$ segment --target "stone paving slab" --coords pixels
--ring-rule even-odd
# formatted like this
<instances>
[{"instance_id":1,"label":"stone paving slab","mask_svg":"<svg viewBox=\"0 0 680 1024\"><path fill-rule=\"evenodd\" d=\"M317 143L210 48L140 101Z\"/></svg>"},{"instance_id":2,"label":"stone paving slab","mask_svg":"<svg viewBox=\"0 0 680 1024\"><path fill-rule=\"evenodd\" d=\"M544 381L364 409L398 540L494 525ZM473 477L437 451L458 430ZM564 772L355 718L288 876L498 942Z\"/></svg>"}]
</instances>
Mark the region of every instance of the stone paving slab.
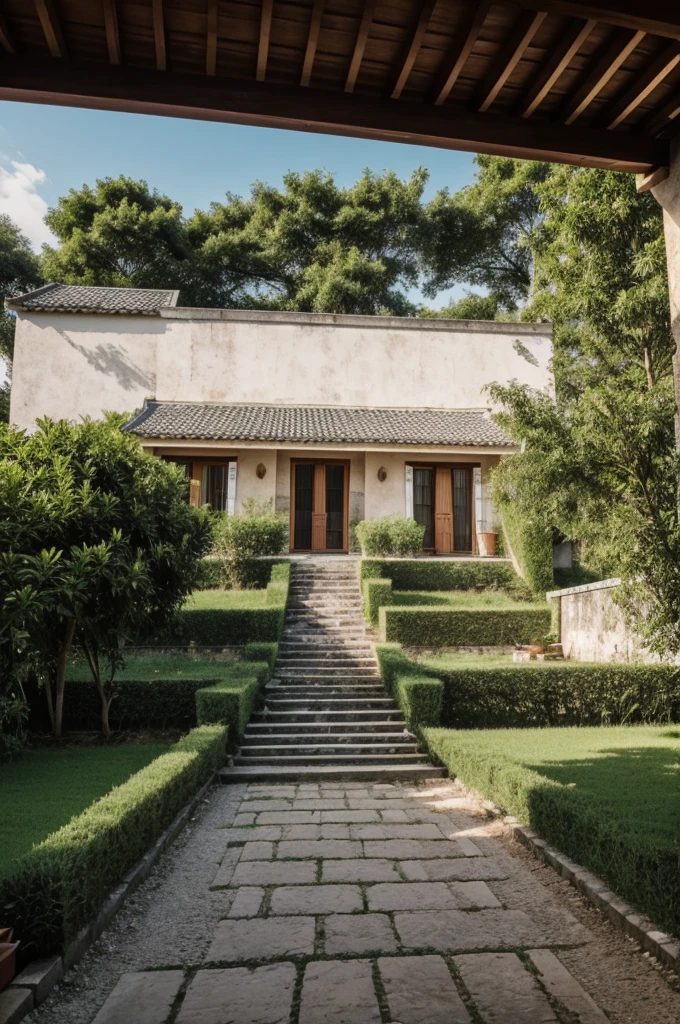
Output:
<instances>
[{"instance_id":1,"label":"stone paving slab","mask_svg":"<svg viewBox=\"0 0 680 1024\"><path fill-rule=\"evenodd\" d=\"M492 880L505 879L507 875L507 868L492 857L476 858L467 858L457 857L452 859L430 860L403 860L398 864L406 879L410 881L483 880Z\"/></svg>"},{"instance_id":2,"label":"stone paving slab","mask_svg":"<svg viewBox=\"0 0 680 1024\"><path fill-rule=\"evenodd\" d=\"M443 952L456 950L543 945L546 940L540 929L525 912L514 910L492 910L471 911L447 910L439 912L423 911L395 913L394 917L395 927L405 948L432 949Z\"/></svg>"},{"instance_id":3,"label":"stone paving slab","mask_svg":"<svg viewBox=\"0 0 680 1024\"><path fill-rule=\"evenodd\" d=\"M416 839L396 838L371 841L365 841L363 845L363 854L367 857L373 857L404 860L459 857L470 856L483 856L482 852L477 848L472 852L473 843L468 847L463 847L463 840L446 841L441 835L439 840L420 840Z\"/></svg>"},{"instance_id":4,"label":"stone paving slab","mask_svg":"<svg viewBox=\"0 0 680 1024\"><path fill-rule=\"evenodd\" d=\"M348 954L387 953L397 950L398 944L389 917L385 914L372 913L363 915L330 915L323 920L324 952L328 955Z\"/></svg>"},{"instance_id":5,"label":"stone paving slab","mask_svg":"<svg viewBox=\"0 0 680 1024\"><path fill-rule=\"evenodd\" d=\"M233 962L280 957L301 954L312 955L314 951L315 933L315 919L311 917L279 917L219 921L215 935L207 953L206 960L214 962Z\"/></svg>"},{"instance_id":6,"label":"stone paving slab","mask_svg":"<svg viewBox=\"0 0 680 1024\"><path fill-rule=\"evenodd\" d=\"M233 872L230 883L234 886L247 885L298 885L307 883L311 884L316 881L317 868L315 862L271 861L250 861L246 863L239 863Z\"/></svg>"},{"instance_id":7,"label":"stone paving slab","mask_svg":"<svg viewBox=\"0 0 680 1024\"><path fill-rule=\"evenodd\" d=\"M361 860L323 860L322 865L322 872L321 881L325 883L344 882L364 883L377 882L401 882L401 876L394 862L376 859L363 859Z\"/></svg>"},{"instance_id":8,"label":"stone paving slab","mask_svg":"<svg viewBox=\"0 0 680 1024\"><path fill-rule=\"evenodd\" d=\"M191 982L175 1024L288 1024L297 972L291 962L261 966L253 969L239 968L200 970ZM132 1024L133 1018L129 1018L126 1024Z\"/></svg>"},{"instance_id":9,"label":"stone paving slab","mask_svg":"<svg viewBox=\"0 0 680 1024\"><path fill-rule=\"evenodd\" d=\"M464 984L486 1024L553 1024L557 1019L546 996L541 989L535 977L527 971L515 953L478 953L455 957L454 962L461 975Z\"/></svg>"},{"instance_id":10,"label":"stone paving slab","mask_svg":"<svg viewBox=\"0 0 680 1024\"><path fill-rule=\"evenodd\" d=\"M283 841L278 844L277 859L293 858L298 859L322 858L337 859L354 859L362 856L362 847L360 842L345 840L316 840L312 841Z\"/></svg>"},{"instance_id":11,"label":"stone paving slab","mask_svg":"<svg viewBox=\"0 0 680 1024\"><path fill-rule=\"evenodd\" d=\"M355 885L327 885L319 884L312 886L288 886L275 889L271 898L270 913L275 915L344 913L353 914L363 910L363 901L361 889Z\"/></svg>"},{"instance_id":12,"label":"stone paving slab","mask_svg":"<svg viewBox=\"0 0 680 1024\"><path fill-rule=\"evenodd\" d=\"M539 979L547 991L572 1013L577 1015L579 1024L608 1024L608 1020L592 998L573 977L550 949L528 950L528 954L539 975Z\"/></svg>"},{"instance_id":13,"label":"stone paving slab","mask_svg":"<svg viewBox=\"0 0 680 1024\"><path fill-rule=\"evenodd\" d=\"M378 965L392 1020L405 1024L470 1024L470 1016L459 994L447 965L441 957L424 955L411 957L379 959Z\"/></svg>"},{"instance_id":14,"label":"stone paving slab","mask_svg":"<svg viewBox=\"0 0 680 1024\"><path fill-rule=\"evenodd\" d=\"M330 961L309 963L305 969L299 1020L299 1024L380 1024L381 1016L374 988L371 962L366 960L348 961Z\"/></svg>"},{"instance_id":15,"label":"stone paving slab","mask_svg":"<svg viewBox=\"0 0 680 1024\"><path fill-rule=\"evenodd\" d=\"M184 979L183 970L128 973L123 975L95 1018L94 1024L129 1024L134 1020L135 1024L164 1024Z\"/></svg>"}]
</instances>

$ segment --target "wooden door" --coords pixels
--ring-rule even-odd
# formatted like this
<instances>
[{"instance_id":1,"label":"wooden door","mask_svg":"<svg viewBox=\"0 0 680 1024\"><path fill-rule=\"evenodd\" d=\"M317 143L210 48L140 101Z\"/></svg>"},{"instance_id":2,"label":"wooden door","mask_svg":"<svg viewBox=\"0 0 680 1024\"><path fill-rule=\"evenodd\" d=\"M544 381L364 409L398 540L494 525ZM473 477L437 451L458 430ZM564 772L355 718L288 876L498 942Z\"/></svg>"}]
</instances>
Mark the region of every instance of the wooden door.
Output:
<instances>
[{"instance_id":1,"label":"wooden door","mask_svg":"<svg viewBox=\"0 0 680 1024\"><path fill-rule=\"evenodd\" d=\"M453 552L453 501L452 480L450 468L445 466L437 466L435 476L435 513L434 517L435 531L435 553L440 554L449 554Z\"/></svg>"},{"instance_id":2,"label":"wooden door","mask_svg":"<svg viewBox=\"0 0 680 1024\"><path fill-rule=\"evenodd\" d=\"M416 522L425 527L423 546L423 550L432 550L434 545L434 469L430 467L413 467L413 516Z\"/></svg>"},{"instance_id":3,"label":"wooden door","mask_svg":"<svg viewBox=\"0 0 680 1024\"><path fill-rule=\"evenodd\" d=\"M292 502L293 520L291 549L295 551L323 552L328 551L346 551L348 546L348 503L349 465L343 462L299 462L292 463Z\"/></svg>"},{"instance_id":4,"label":"wooden door","mask_svg":"<svg viewBox=\"0 0 680 1024\"><path fill-rule=\"evenodd\" d=\"M472 511L472 468L452 468L454 523L454 541L453 548L455 552L463 552L468 553L473 551Z\"/></svg>"},{"instance_id":5,"label":"wooden door","mask_svg":"<svg viewBox=\"0 0 680 1024\"><path fill-rule=\"evenodd\" d=\"M327 522L325 484L326 468L324 464L315 464L314 469L314 508L312 516L312 527L311 550L319 552L326 550L326 526Z\"/></svg>"}]
</instances>

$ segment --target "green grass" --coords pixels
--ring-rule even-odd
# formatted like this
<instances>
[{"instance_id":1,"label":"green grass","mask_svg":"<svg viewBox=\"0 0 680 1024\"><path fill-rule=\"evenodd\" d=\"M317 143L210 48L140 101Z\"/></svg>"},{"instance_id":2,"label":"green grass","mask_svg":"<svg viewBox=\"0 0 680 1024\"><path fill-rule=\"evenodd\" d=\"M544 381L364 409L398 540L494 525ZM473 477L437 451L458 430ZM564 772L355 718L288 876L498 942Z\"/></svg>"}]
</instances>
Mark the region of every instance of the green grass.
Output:
<instances>
[{"instance_id":1,"label":"green grass","mask_svg":"<svg viewBox=\"0 0 680 1024\"><path fill-rule=\"evenodd\" d=\"M0 875L18 858L114 787L123 783L133 774L169 749L167 744L141 743L91 747L72 746L59 749L26 750L17 761L0 766L2 841L0 845Z\"/></svg>"},{"instance_id":2,"label":"green grass","mask_svg":"<svg viewBox=\"0 0 680 1024\"><path fill-rule=\"evenodd\" d=\"M680 843L680 726L604 726L599 727L493 730L484 731L468 730L457 733L461 739L466 738L576 792L607 814L612 815L629 831L651 839L663 837Z\"/></svg>"},{"instance_id":3,"label":"green grass","mask_svg":"<svg viewBox=\"0 0 680 1024\"><path fill-rule=\"evenodd\" d=\"M487 609L510 608L523 610L533 608L545 608L545 602L517 600L507 593L495 590L477 591L393 591L393 604L405 606L420 606L431 605L467 609Z\"/></svg>"},{"instance_id":4,"label":"green grass","mask_svg":"<svg viewBox=\"0 0 680 1024\"><path fill-rule=\"evenodd\" d=\"M258 609L270 606L267 589L227 590L215 589L216 590L194 591L182 607L189 610Z\"/></svg>"},{"instance_id":5,"label":"green grass","mask_svg":"<svg viewBox=\"0 0 680 1024\"><path fill-rule=\"evenodd\" d=\"M514 662L511 654L500 654L448 653L445 652L428 656L415 657L416 662L427 666L428 670L452 671L474 669L495 669L500 668L509 670L531 668L548 671L556 667L561 669L572 668L595 667L597 663L574 661L567 659L553 662L536 660L520 662Z\"/></svg>"},{"instance_id":6,"label":"green grass","mask_svg":"<svg viewBox=\"0 0 680 1024\"><path fill-rule=\"evenodd\" d=\"M124 667L118 670L115 677L119 681L132 680L139 681L180 679L185 680L213 680L231 671L234 662L219 660L205 656L177 654L159 654L151 656L128 656ZM92 679L87 663L77 662L69 666L67 676L68 680L87 681Z\"/></svg>"}]
</instances>

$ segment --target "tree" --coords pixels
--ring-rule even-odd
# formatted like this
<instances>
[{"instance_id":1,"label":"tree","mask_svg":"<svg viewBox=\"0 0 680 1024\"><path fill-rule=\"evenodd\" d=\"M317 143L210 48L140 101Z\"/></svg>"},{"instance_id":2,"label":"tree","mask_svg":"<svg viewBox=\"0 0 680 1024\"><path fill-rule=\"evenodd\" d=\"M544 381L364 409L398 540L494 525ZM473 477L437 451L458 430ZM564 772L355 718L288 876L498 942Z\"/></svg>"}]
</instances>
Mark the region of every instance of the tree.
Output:
<instances>
[{"instance_id":1,"label":"tree","mask_svg":"<svg viewBox=\"0 0 680 1024\"><path fill-rule=\"evenodd\" d=\"M124 657L125 646L135 630L158 628L184 600L196 581L200 559L210 547L212 531L207 513L189 506L187 481L176 467L145 453L135 438L119 431L123 417L117 416L106 421L86 421L76 426L64 422L41 421L32 437L5 427L0 432L0 554L15 565L14 578L9 577L1 594L4 609L24 587L36 599L17 625L28 639L23 654L29 653L44 686L54 734L61 735L65 677L68 657L79 651L87 660L102 703L102 733L109 735L108 712L114 695L113 678Z\"/></svg>"},{"instance_id":2,"label":"tree","mask_svg":"<svg viewBox=\"0 0 680 1024\"><path fill-rule=\"evenodd\" d=\"M7 215L0 215L0 365L4 359L8 376L11 377L11 367L14 345L15 315L4 307L5 298L30 290L38 286L42 279L38 258L31 248L29 241ZM0 421L7 422L9 415L9 382L0 386Z\"/></svg>"},{"instance_id":3,"label":"tree","mask_svg":"<svg viewBox=\"0 0 680 1024\"><path fill-rule=\"evenodd\" d=\"M653 650L664 653L680 651L680 533L677 494L679 465L674 446L673 340L669 313L661 210L651 195L637 195L631 176L597 170L556 167L538 188L543 218L531 241L536 264L534 301L521 314L554 321L555 396L534 394L516 384L491 389L493 397L505 406L501 421L525 450L505 461L495 480L498 494L567 535L585 542L589 564L605 574L622 576L625 584L619 595Z\"/></svg>"}]
</instances>

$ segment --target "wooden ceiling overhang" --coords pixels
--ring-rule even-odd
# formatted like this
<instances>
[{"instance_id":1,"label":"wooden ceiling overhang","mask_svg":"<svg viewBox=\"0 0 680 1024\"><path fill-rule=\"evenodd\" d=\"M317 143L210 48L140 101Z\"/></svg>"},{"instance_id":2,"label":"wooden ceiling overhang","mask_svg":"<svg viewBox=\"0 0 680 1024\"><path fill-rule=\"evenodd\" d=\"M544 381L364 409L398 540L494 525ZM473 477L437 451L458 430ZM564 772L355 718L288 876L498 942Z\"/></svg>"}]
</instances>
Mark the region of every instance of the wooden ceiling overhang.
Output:
<instances>
[{"instance_id":1,"label":"wooden ceiling overhang","mask_svg":"<svg viewBox=\"0 0 680 1024\"><path fill-rule=\"evenodd\" d=\"M656 181L669 162L670 144L680 127L680 0L518 0L199 0L0 0L0 97L4 99L166 115L360 137L638 172Z\"/></svg>"}]
</instances>

